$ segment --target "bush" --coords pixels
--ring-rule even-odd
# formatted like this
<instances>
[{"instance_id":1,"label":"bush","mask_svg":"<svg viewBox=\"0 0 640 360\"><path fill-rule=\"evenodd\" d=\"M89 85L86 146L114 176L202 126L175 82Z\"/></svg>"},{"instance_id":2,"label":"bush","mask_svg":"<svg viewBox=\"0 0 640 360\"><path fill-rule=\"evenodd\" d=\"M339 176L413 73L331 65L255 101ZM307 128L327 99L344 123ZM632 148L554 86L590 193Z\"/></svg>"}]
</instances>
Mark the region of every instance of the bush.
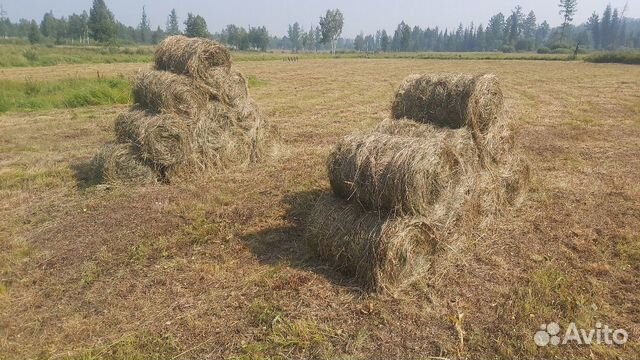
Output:
<instances>
[{"instance_id":1,"label":"bush","mask_svg":"<svg viewBox=\"0 0 640 360\"><path fill-rule=\"evenodd\" d=\"M550 43L549 48L552 50L561 49L565 48L564 49L572 48L572 46L570 44L561 42L556 42L551 44Z\"/></svg>"},{"instance_id":2,"label":"bush","mask_svg":"<svg viewBox=\"0 0 640 360\"><path fill-rule=\"evenodd\" d=\"M532 41L524 39L521 39L517 41L515 48L515 50L520 51L525 51L529 50L533 48L533 44Z\"/></svg>"},{"instance_id":3,"label":"bush","mask_svg":"<svg viewBox=\"0 0 640 360\"><path fill-rule=\"evenodd\" d=\"M30 77L28 77L25 81L24 91L25 95L31 96L39 94L41 89L40 85Z\"/></svg>"},{"instance_id":4,"label":"bush","mask_svg":"<svg viewBox=\"0 0 640 360\"><path fill-rule=\"evenodd\" d=\"M554 48L556 49L551 49L551 53L554 54L571 54L573 53L573 49L567 48Z\"/></svg>"},{"instance_id":5,"label":"bush","mask_svg":"<svg viewBox=\"0 0 640 360\"><path fill-rule=\"evenodd\" d=\"M640 52L636 51L622 51L618 52L612 52L598 53L587 56L584 60L588 62L597 63L611 63L634 64L640 64Z\"/></svg>"},{"instance_id":6,"label":"bush","mask_svg":"<svg viewBox=\"0 0 640 360\"><path fill-rule=\"evenodd\" d=\"M30 62L32 63L38 60L38 53L36 49L32 47L32 48L27 49L23 52L23 56Z\"/></svg>"},{"instance_id":7,"label":"bush","mask_svg":"<svg viewBox=\"0 0 640 360\"><path fill-rule=\"evenodd\" d=\"M501 52L506 53L510 53L514 52L514 47L510 45L503 45L500 49Z\"/></svg>"},{"instance_id":8,"label":"bush","mask_svg":"<svg viewBox=\"0 0 640 360\"><path fill-rule=\"evenodd\" d=\"M538 48L537 51L538 54L547 54L551 53L551 50L547 47L543 47L545 46Z\"/></svg>"}]
</instances>

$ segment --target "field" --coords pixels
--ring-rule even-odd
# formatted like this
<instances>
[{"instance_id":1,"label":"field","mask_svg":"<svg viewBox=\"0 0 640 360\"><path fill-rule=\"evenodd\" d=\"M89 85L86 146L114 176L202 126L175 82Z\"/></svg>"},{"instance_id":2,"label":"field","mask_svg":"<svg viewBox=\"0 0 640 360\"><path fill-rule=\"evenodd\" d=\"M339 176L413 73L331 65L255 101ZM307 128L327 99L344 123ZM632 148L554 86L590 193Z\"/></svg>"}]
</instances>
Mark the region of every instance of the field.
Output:
<instances>
[{"instance_id":1,"label":"field","mask_svg":"<svg viewBox=\"0 0 640 360\"><path fill-rule=\"evenodd\" d=\"M401 358L634 358L640 353L640 146L640 66L554 61L376 59L302 59L298 62L242 61L237 66L252 79L250 92L272 123L279 127L282 140L265 163L215 174L191 183L131 188L97 186L86 178L88 162L102 144L113 138L113 119L127 104L74 107L53 104L37 111L12 107L0 117L0 358L113 359L321 358L364 359ZM305 217L318 195L329 190L324 161L339 136L371 128L388 114L393 92L405 75L417 72L493 72L501 78L508 107L517 125L518 140L533 167L533 184L525 204L497 219L466 248L459 264L438 274L427 286L392 295L370 295L317 259L302 241ZM629 331L629 341L623 346L606 345L537 347L532 338L541 325L554 321L590 329L598 322ZM51 84L71 77L94 82L98 72L108 79L129 78L143 63L0 68L3 81L23 82L26 77Z\"/></svg>"}]
</instances>

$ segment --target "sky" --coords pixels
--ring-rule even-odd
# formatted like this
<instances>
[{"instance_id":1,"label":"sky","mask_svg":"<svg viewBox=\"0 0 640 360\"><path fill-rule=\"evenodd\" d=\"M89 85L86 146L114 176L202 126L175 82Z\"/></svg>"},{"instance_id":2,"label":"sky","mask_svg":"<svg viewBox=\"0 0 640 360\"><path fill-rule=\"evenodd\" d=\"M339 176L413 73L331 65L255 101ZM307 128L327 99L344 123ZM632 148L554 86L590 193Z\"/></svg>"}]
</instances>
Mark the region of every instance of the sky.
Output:
<instances>
[{"instance_id":1,"label":"sky","mask_svg":"<svg viewBox=\"0 0 640 360\"><path fill-rule=\"evenodd\" d=\"M343 37L355 37L359 32L372 33L379 29L395 30L397 24L404 20L409 25L456 28L460 22L466 25L470 23L486 25L490 17L497 12L502 12L506 15L519 3L527 13L533 9L539 22L546 20L554 27L562 22L558 10L558 0L359 0L325 0L321 1L305 0L182 0L178 2L174 0L104 0L117 19L127 25L135 26L139 23L143 5L145 6L153 28L159 25L164 29L168 12L175 7L181 24L189 11L205 17L210 32L217 32L230 23L245 27L265 25L272 35L285 36L289 24L298 21L305 29L317 25L319 17L328 9L338 8L344 13L345 21ZM0 0L9 18L13 21L23 18L41 20L44 13L50 10L58 17L81 12L90 8L92 0ZM640 18L640 0L578 0L578 9L573 22L577 24L584 22L594 10L601 14L608 2L621 11L628 2L627 17Z\"/></svg>"}]
</instances>

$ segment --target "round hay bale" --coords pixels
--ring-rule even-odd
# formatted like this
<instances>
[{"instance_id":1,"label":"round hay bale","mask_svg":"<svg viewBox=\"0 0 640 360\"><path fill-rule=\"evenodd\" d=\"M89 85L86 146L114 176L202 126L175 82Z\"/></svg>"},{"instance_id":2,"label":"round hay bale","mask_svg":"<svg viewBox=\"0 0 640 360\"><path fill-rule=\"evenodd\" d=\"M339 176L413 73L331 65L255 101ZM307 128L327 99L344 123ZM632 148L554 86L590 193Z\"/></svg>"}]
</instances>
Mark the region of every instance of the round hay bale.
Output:
<instances>
[{"instance_id":1,"label":"round hay bale","mask_svg":"<svg viewBox=\"0 0 640 360\"><path fill-rule=\"evenodd\" d=\"M346 136L340 141L329 156L328 170L331 187L337 196L360 203L368 209L389 211L401 214L414 214L429 215L440 198L448 196L449 189L457 185L464 176L475 171L478 166L478 158L471 135L466 131L448 131L433 129L434 136L422 138L397 136L377 133Z\"/></svg>"},{"instance_id":2,"label":"round hay bale","mask_svg":"<svg viewBox=\"0 0 640 360\"><path fill-rule=\"evenodd\" d=\"M138 72L134 80L132 92L133 96L133 102L140 107L156 113L175 113L187 116L195 116L200 109L206 106L209 99L209 95L204 89L200 89L191 78L164 71L147 70Z\"/></svg>"},{"instance_id":3,"label":"round hay bale","mask_svg":"<svg viewBox=\"0 0 640 360\"><path fill-rule=\"evenodd\" d=\"M121 143L131 142L138 148L140 158L152 164L162 171L179 164L185 160L190 150L190 131L189 120L174 114L161 114L157 115L134 109L128 112L122 113L116 118L115 129L117 141Z\"/></svg>"},{"instance_id":4,"label":"round hay bale","mask_svg":"<svg viewBox=\"0 0 640 360\"><path fill-rule=\"evenodd\" d=\"M216 67L230 67L231 63L231 56L228 50L220 44L212 40L200 38L190 38L180 35L169 37L162 41L155 50L155 66L157 70L169 71L178 74L186 75L198 79L207 79L207 72Z\"/></svg>"},{"instance_id":5,"label":"round hay bale","mask_svg":"<svg viewBox=\"0 0 640 360\"><path fill-rule=\"evenodd\" d=\"M234 164L249 164L252 160L253 145L255 141L254 134L250 131L239 126L238 111L222 103L212 103L200 115L194 124L192 140L192 147L194 151L192 161L198 169L207 169L219 167L224 168Z\"/></svg>"},{"instance_id":6,"label":"round hay bale","mask_svg":"<svg viewBox=\"0 0 640 360\"><path fill-rule=\"evenodd\" d=\"M206 87L210 94L210 97L231 106L238 106L247 100L249 96L248 87L248 82L242 73L234 67L229 68L216 68L212 69L205 74L206 78L201 82L202 86Z\"/></svg>"},{"instance_id":7,"label":"round hay bale","mask_svg":"<svg viewBox=\"0 0 640 360\"><path fill-rule=\"evenodd\" d=\"M158 180L158 174L150 167L145 164L137 155L135 146L128 144L106 144L101 148L92 161L92 166L103 182L114 184L155 184Z\"/></svg>"},{"instance_id":8,"label":"round hay bale","mask_svg":"<svg viewBox=\"0 0 640 360\"><path fill-rule=\"evenodd\" d=\"M467 74L454 74L434 75L426 74L424 75L411 75L404 80L396 93L392 106L392 115L394 119L408 118L420 122L433 124L441 127L456 128L467 127L476 132L485 133L499 116L503 106L503 95L497 79L493 74L475 76Z\"/></svg>"},{"instance_id":9,"label":"round hay bale","mask_svg":"<svg viewBox=\"0 0 640 360\"><path fill-rule=\"evenodd\" d=\"M376 212L367 212L356 204L351 204L330 195L323 195L317 202L308 219L306 226L305 239L312 249L323 259L329 262L338 270L353 277L364 288L371 291L393 291L415 282L429 270L432 258L437 250L437 243L434 231L422 217L386 217Z\"/></svg>"}]
</instances>

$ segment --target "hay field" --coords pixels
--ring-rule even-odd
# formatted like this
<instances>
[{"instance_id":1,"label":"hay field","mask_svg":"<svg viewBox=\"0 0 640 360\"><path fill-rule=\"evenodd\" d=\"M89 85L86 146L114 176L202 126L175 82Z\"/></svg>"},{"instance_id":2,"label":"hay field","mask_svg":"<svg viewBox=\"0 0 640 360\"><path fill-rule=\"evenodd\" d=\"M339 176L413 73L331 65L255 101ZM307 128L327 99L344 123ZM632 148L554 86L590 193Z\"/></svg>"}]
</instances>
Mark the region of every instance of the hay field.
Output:
<instances>
[{"instance_id":1,"label":"hay field","mask_svg":"<svg viewBox=\"0 0 640 360\"><path fill-rule=\"evenodd\" d=\"M640 351L640 151L640 66L534 61L459 61L384 59L305 60L294 64L280 61L240 62L239 70L257 79L250 93L273 124L279 126L283 142L266 162L186 183L149 187L104 189L86 181L87 164L100 146L113 137L113 120L127 106L109 106L27 113L10 112L0 115L0 359L37 357L63 359L339 358L349 359L406 358L587 358L635 357ZM372 296L313 256L303 242L304 221L318 196L330 190L324 161L340 136L373 127L388 114L394 91L407 74L418 72L493 72L502 80L505 102L518 124L517 136L532 164L532 188L524 207L497 220L461 253L456 264L426 286L395 295ZM541 324L553 321L591 328L598 321L630 332L627 346L566 346L538 348L532 339ZM97 72L130 76L144 64L96 64L1 70L3 77L21 80L26 72L35 79L59 78L63 74L93 77Z\"/></svg>"}]
</instances>

